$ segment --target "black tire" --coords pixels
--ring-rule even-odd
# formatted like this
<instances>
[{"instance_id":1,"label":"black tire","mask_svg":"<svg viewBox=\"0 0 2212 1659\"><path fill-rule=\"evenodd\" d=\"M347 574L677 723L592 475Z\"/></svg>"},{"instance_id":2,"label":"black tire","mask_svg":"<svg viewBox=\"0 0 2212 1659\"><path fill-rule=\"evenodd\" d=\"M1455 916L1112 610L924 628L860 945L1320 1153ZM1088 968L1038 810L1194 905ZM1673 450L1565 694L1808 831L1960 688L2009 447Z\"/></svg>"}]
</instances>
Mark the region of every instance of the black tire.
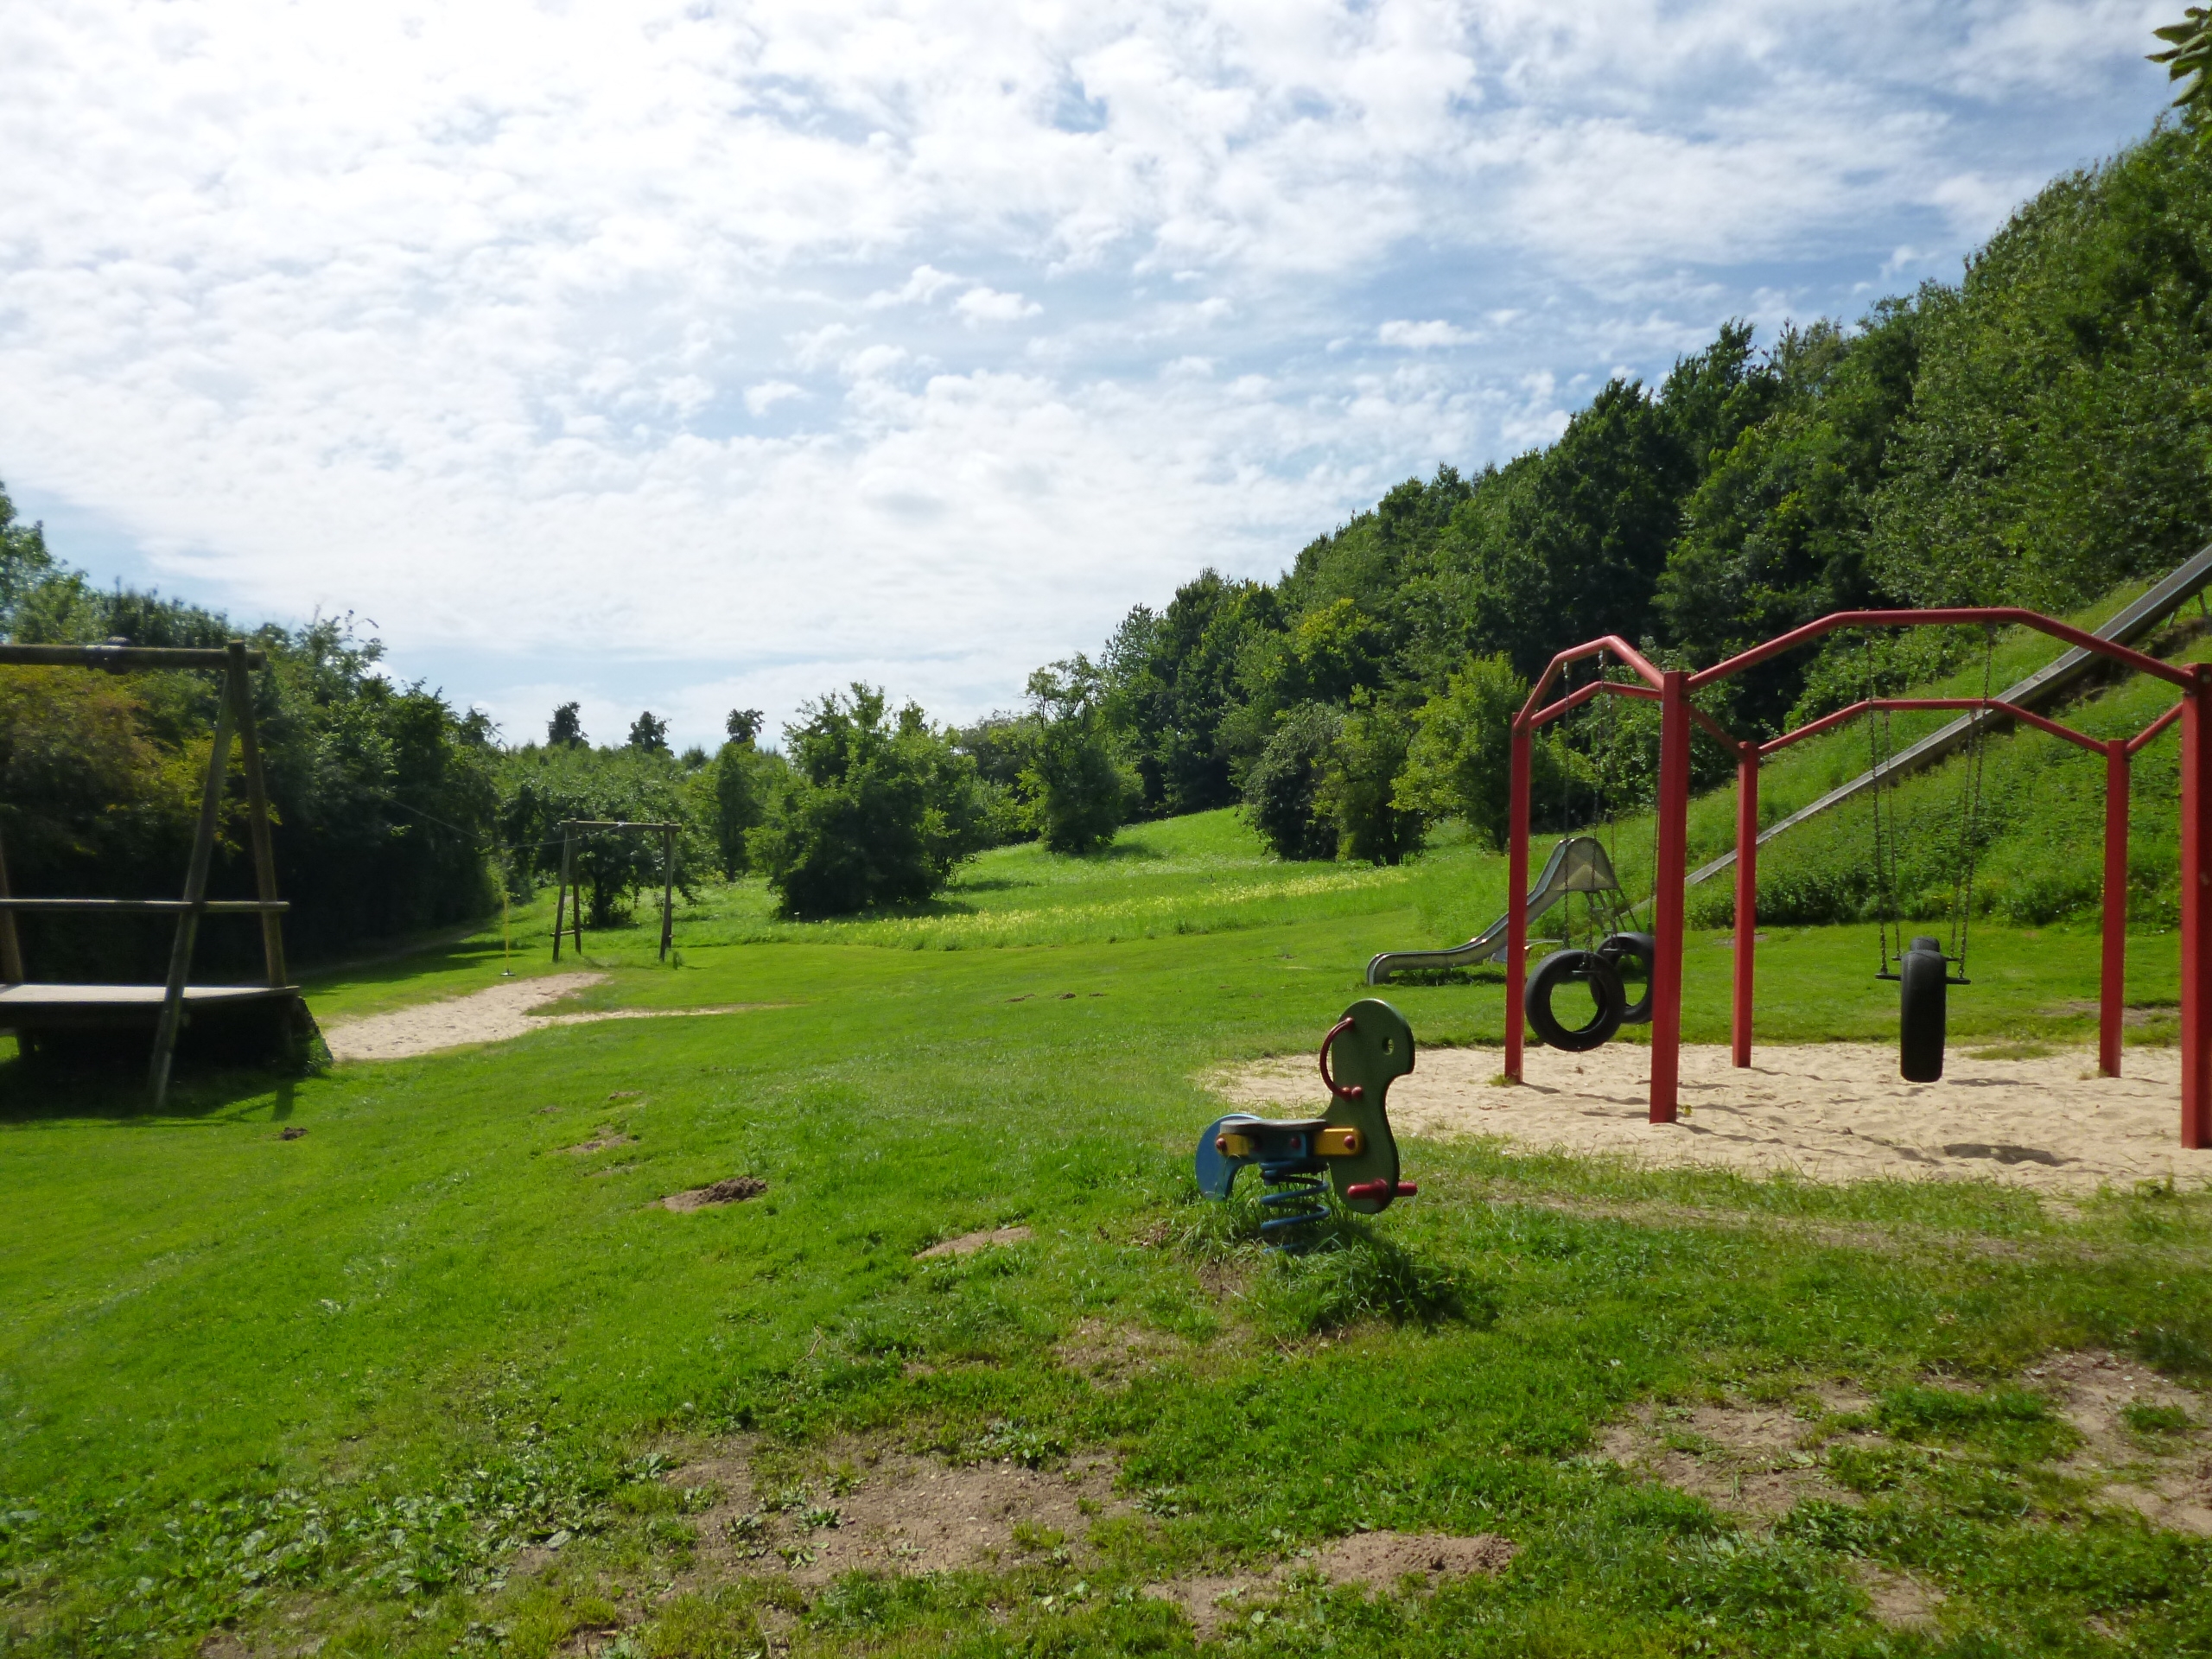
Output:
<instances>
[{"instance_id":1,"label":"black tire","mask_svg":"<svg viewBox=\"0 0 2212 1659\"><path fill-rule=\"evenodd\" d=\"M1943 1075L1948 963L1935 940L1916 939L1900 960L1900 1071L1905 1080L1916 1083L1939 1082Z\"/></svg>"},{"instance_id":2,"label":"black tire","mask_svg":"<svg viewBox=\"0 0 2212 1659\"><path fill-rule=\"evenodd\" d=\"M1654 990L1652 982L1656 966L1656 946L1655 936L1646 933L1617 933L1606 938L1598 947L1598 954L1618 972L1624 957L1634 957L1639 963L1645 984L1642 998L1626 1006L1620 1019L1623 1025L1649 1024L1652 1017ZM1627 990L1624 982L1624 998Z\"/></svg>"},{"instance_id":3,"label":"black tire","mask_svg":"<svg viewBox=\"0 0 2212 1659\"><path fill-rule=\"evenodd\" d=\"M1570 949L1553 953L1539 964L1525 987L1523 1003L1528 1022L1546 1046L1573 1053L1597 1048L1618 1032L1626 1004L1624 990L1611 965L1598 952ZM1562 1025L1551 1010L1551 999L1560 987L1571 982L1586 984L1598 1007L1592 1020L1582 1027L1571 1029Z\"/></svg>"}]
</instances>

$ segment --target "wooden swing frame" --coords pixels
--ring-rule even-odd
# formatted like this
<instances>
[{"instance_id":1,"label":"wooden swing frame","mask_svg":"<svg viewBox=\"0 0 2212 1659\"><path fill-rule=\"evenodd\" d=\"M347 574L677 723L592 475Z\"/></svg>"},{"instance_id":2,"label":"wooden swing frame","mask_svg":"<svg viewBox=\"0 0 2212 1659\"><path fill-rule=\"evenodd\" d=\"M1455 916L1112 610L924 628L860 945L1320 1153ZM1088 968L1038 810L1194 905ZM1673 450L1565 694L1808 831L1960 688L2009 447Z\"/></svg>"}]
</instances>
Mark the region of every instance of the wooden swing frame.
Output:
<instances>
[{"instance_id":1,"label":"wooden swing frame","mask_svg":"<svg viewBox=\"0 0 2212 1659\"><path fill-rule=\"evenodd\" d=\"M16 1031L137 1024L156 1009L148 1081L149 1103L157 1110L165 1104L178 1037L194 1009L254 1001L298 1001L301 989L287 977L281 918L289 906L277 896L267 788L253 713L250 672L265 665L265 654L235 639L221 649L139 647L117 642L95 645L0 645L0 666L67 667L121 672L207 669L221 676L213 741L181 897L175 899L13 896L0 851L0 1027ZM176 923L167 976L161 985L41 983L29 981L15 918L20 913L175 915ZM257 915L263 936L265 984L256 986L194 985L189 975L200 919L207 915ZM250 844L257 897L251 900L209 899L207 895L234 741L240 750L247 795Z\"/></svg>"}]
</instances>

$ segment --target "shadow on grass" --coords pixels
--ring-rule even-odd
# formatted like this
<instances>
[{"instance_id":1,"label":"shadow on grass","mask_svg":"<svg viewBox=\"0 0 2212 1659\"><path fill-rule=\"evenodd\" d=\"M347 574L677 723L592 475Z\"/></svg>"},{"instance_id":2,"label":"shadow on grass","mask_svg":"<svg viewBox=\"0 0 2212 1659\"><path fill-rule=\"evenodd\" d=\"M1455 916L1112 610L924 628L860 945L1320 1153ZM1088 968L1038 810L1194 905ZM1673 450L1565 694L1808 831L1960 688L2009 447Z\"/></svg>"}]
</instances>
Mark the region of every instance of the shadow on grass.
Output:
<instances>
[{"instance_id":1,"label":"shadow on grass","mask_svg":"<svg viewBox=\"0 0 2212 1659\"><path fill-rule=\"evenodd\" d=\"M56 1121L99 1121L120 1127L148 1128L236 1122L266 1105L273 1122L283 1123L292 1116L299 1079L262 1068L178 1066L162 1109L154 1110L148 1099L145 1057L121 1054L105 1063L62 1064L19 1054L0 1058L0 1124Z\"/></svg>"},{"instance_id":2,"label":"shadow on grass","mask_svg":"<svg viewBox=\"0 0 2212 1659\"><path fill-rule=\"evenodd\" d=\"M1370 1319L1430 1330L1449 1324L1486 1329L1497 1315L1494 1295L1485 1283L1380 1230L1371 1218L1344 1210L1331 1198L1325 1217L1295 1232L1289 1248L1267 1254L1273 1270L1260 1276L1252 1289L1255 1301L1273 1322L1294 1332L1319 1335ZM1282 1240L1262 1232L1262 1223L1279 1212L1262 1205L1256 1181L1225 1202L1196 1201L1182 1240L1188 1253L1217 1262L1250 1256Z\"/></svg>"}]
</instances>

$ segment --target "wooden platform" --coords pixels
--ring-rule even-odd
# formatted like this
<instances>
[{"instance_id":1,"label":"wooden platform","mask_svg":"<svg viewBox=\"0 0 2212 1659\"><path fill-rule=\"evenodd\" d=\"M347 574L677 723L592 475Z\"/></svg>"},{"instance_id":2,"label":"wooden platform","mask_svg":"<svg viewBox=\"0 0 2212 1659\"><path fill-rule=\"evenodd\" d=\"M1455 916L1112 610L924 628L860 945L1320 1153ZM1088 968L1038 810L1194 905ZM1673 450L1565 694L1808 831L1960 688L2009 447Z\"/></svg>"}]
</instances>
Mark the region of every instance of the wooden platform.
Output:
<instances>
[{"instance_id":1,"label":"wooden platform","mask_svg":"<svg viewBox=\"0 0 2212 1659\"><path fill-rule=\"evenodd\" d=\"M166 988L158 984L80 984L31 982L0 986L0 1029L27 1026L146 1023L158 1019ZM183 994L187 1012L271 1001L295 1001L302 995L298 986L187 986Z\"/></svg>"}]
</instances>

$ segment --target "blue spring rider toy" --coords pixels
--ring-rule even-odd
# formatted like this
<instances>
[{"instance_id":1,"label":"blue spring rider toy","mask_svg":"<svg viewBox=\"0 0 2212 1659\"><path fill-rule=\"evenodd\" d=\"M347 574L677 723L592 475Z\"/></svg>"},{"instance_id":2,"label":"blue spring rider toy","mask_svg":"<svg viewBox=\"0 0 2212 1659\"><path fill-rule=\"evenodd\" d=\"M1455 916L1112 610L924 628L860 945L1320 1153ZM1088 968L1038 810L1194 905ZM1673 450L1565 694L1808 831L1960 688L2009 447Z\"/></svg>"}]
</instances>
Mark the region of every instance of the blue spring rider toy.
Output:
<instances>
[{"instance_id":1,"label":"blue spring rider toy","mask_svg":"<svg viewBox=\"0 0 2212 1659\"><path fill-rule=\"evenodd\" d=\"M1270 1189L1259 1201L1274 1211L1261 1225L1279 1250L1299 1251L1312 1241L1300 1230L1328 1217L1323 1194L1332 1182L1344 1207L1361 1214L1379 1214L1396 1198L1415 1196L1417 1186L1401 1180L1398 1153L1386 1114L1389 1084L1414 1069L1414 1046L1409 1026L1394 1007L1370 998L1353 1004L1322 1040L1318 1065L1330 1100L1321 1117L1269 1120L1239 1112L1219 1118L1202 1134L1196 1154L1196 1180L1206 1197L1225 1201L1241 1169L1254 1166Z\"/></svg>"}]
</instances>

